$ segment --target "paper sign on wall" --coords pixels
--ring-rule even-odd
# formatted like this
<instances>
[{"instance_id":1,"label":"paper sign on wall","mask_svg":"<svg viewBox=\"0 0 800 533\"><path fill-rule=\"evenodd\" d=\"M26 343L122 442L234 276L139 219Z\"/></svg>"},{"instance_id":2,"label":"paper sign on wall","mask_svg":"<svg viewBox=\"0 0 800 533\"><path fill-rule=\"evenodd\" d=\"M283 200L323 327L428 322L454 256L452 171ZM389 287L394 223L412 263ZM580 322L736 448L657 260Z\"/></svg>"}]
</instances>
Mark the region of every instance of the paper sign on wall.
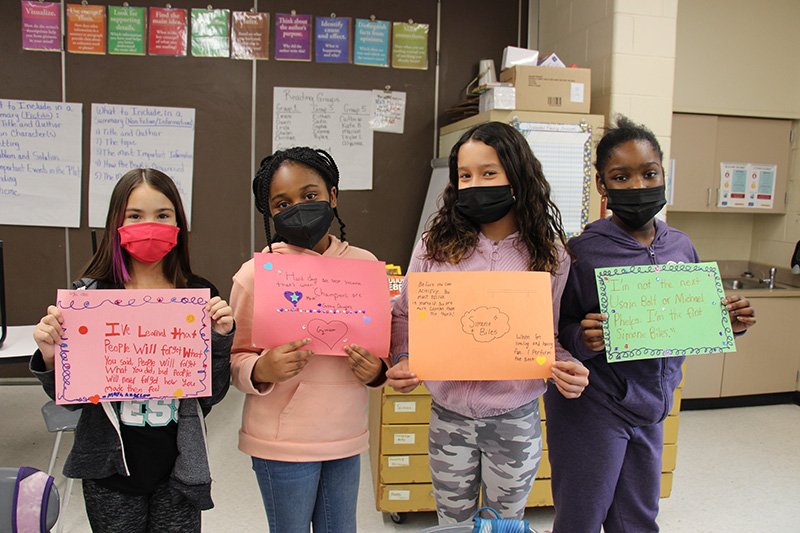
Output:
<instances>
[{"instance_id":1,"label":"paper sign on wall","mask_svg":"<svg viewBox=\"0 0 800 533\"><path fill-rule=\"evenodd\" d=\"M49 2L21 0L22 12L22 24L21 28L23 49L43 51L61 51L61 27L60 2Z\"/></svg>"},{"instance_id":2,"label":"paper sign on wall","mask_svg":"<svg viewBox=\"0 0 800 533\"><path fill-rule=\"evenodd\" d=\"M201 397L211 395L211 375L206 372L211 366L211 343L210 320L205 309L210 297L210 289L160 289L156 290L58 290L57 305L64 318L62 343L56 348L56 403L63 404L142 399Z\"/></svg>"},{"instance_id":3,"label":"paper sign on wall","mask_svg":"<svg viewBox=\"0 0 800 533\"><path fill-rule=\"evenodd\" d=\"M603 329L608 362L736 351L729 315L721 301L725 296L717 263L698 263L599 268L595 270L601 312L609 316Z\"/></svg>"},{"instance_id":4,"label":"paper sign on wall","mask_svg":"<svg viewBox=\"0 0 800 533\"><path fill-rule=\"evenodd\" d=\"M344 345L354 343L367 349L378 357L387 357L389 348L391 316L385 263L376 261L263 253L255 253L255 297L252 341L255 347L270 348L305 338L311 338L312 342L304 347L318 354L344 356Z\"/></svg>"},{"instance_id":5,"label":"paper sign on wall","mask_svg":"<svg viewBox=\"0 0 800 533\"><path fill-rule=\"evenodd\" d=\"M774 206L775 182L777 171L777 165L766 165L746 163L732 163L720 162L720 183L717 207L734 207L770 209Z\"/></svg>"},{"instance_id":6,"label":"paper sign on wall","mask_svg":"<svg viewBox=\"0 0 800 533\"><path fill-rule=\"evenodd\" d=\"M82 104L76 103L12 100L0 99L0 207L0 224L11 224L36 226L80 227L80 216L82 157Z\"/></svg>"},{"instance_id":7,"label":"paper sign on wall","mask_svg":"<svg viewBox=\"0 0 800 533\"><path fill-rule=\"evenodd\" d=\"M546 378L551 375L551 366L555 359L554 332L550 275L544 272L412 272L407 275L409 304L409 368L423 380L501 380Z\"/></svg>"}]
</instances>

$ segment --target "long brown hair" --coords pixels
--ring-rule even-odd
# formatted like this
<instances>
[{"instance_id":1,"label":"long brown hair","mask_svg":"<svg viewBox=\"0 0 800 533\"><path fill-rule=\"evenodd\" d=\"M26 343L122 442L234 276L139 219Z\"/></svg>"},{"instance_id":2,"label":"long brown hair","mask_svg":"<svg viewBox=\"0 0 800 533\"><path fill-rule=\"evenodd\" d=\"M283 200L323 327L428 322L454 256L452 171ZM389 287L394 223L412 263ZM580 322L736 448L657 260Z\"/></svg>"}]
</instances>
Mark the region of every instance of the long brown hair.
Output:
<instances>
[{"instance_id":1,"label":"long brown hair","mask_svg":"<svg viewBox=\"0 0 800 533\"><path fill-rule=\"evenodd\" d=\"M82 276L100 280L121 288L130 278L132 257L121 247L118 229L123 223L128 199L132 191L141 184L145 184L164 194L174 207L179 232L176 245L161 261L164 276L178 288L185 288L189 279L195 275L191 271L189 251L189 239L186 216L178 190L173 180L163 172L153 169L143 169L139 168L127 172L117 183L112 193L108 210L104 235L96 253L84 269Z\"/></svg>"},{"instance_id":2,"label":"long brown hair","mask_svg":"<svg viewBox=\"0 0 800 533\"><path fill-rule=\"evenodd\" d=\"M452 149L449 158L449 181L442 194L442 205L425 235L427 252L425 257L436 261L456 263L473 253L478 241L480 227L461 214L456 208L458 197L458 154L462 145L471 140L480 141L495 149L499 160L513 189L516 199L514 207L519 235L516 243L523 244L529 253L529 270L556 273L559 265L559 254L555 240L559 239L563 245L566 239L559 210L551 199L551 188L544 176L541 164L520 132L510 125L499 122L489 122L477 125L465 133Z\"/></svg>"}]
</instances>

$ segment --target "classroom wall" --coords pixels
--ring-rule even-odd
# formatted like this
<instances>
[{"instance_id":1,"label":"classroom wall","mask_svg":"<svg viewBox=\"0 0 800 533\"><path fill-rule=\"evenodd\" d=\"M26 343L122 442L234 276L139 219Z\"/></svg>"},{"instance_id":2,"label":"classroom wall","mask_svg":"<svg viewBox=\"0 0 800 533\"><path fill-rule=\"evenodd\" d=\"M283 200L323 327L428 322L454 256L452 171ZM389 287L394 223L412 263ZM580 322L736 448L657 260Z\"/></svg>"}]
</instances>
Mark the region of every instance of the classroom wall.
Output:
<instances>
[{"instance_id":1,"label":"classroom wall","mask_svg":"<svg viewBox=\"0 0 800 533\"><path fill-rule=\"evenodd\" d=\"M702 2L684 1L679 3L678 12L674 111L776 118L799 118L800 94L797 90L800 79L800 67L794 59L800 40L796 27L800 16L800 4L792 0L769 0L758 4L707 0ZM708 260L744 260L789 269L793 250L800 237L800 163L797 139L800 132L800 123L796 119L793 123L794 140L792 144L785 215L670 213L670 223L691 235L701 257Z\"/></svg>"},{"instance_id":2,"label":"classroom wall","mask_svg":"<svg viewBox=\"0 0 800 533\"><path fill-rule=\"evenodd\" d=\"M278 86L373 90L388 86L407 93L405 134L374 134L373 191L343 191L338 209L347 225L348 240L375 253L380 259L406 267L431 173L438 127L445 125L445 110L463 99L463 89L477 73L478 60L491 57L499 64L504 46L518 45L518 34L527 34L527 6L516 0L496 0L490 3L476 0L411 0L393 3L352 0L337 6L317 0L300 5L282 0L260 5L272 15L297 9L298 13L328 16L334 9L338 16L396 21L430 23L429 70L419 71L346 65L268 61L253 62L219 58L91 56L65 53L61 54L21 50L20 2L0 1L0 98L76 102L84 104L82 227L73 229L0 225L0 238L4 243L9 325L34 324L54 299L56 290L79 276L91 253L90 230L87 226L88 150L91 103L185 107L196 108L192 246L193 270L215 282L225 297L229 295L232 274L252 255L251 233L257 250L266 245L261 214L252 215L252 167L271 150L272 88ZM242 11L253 8L253 0L228 0L213 7ZM171 0L172 7L189 9L198 5L187 0ZM128 0L133 7L157 6L144 0ZM255 142L251 141L251 109L255 107ZM436 66L436 38L441 41L438 76ZM115 0L101 0L92 4L119 5Z\"/></svg>"}]
</instances>

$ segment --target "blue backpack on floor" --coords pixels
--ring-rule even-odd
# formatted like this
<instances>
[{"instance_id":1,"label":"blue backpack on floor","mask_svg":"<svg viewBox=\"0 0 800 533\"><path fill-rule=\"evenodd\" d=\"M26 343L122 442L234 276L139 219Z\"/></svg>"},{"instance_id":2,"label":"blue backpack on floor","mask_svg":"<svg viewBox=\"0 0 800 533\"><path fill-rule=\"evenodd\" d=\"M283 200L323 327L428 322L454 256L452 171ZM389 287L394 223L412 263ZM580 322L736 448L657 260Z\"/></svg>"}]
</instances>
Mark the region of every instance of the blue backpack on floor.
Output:
<instances>
[{"instance_id":1,"label":"blue backpack on floor","mask_svg":"<svg viewBox=\"0 0 800 533\"><path fill-rule=\"evenodd\" d=\"M534 531L530 526L529 522L524 520L510 519L501 519L496 511L489 507L483 507L478 510L473 518L474 525L473 529L473 533L527 533ZM482 510L487 510L493 512L496 518L485 519L478 516Z\"/></svg>"}]
</instances>

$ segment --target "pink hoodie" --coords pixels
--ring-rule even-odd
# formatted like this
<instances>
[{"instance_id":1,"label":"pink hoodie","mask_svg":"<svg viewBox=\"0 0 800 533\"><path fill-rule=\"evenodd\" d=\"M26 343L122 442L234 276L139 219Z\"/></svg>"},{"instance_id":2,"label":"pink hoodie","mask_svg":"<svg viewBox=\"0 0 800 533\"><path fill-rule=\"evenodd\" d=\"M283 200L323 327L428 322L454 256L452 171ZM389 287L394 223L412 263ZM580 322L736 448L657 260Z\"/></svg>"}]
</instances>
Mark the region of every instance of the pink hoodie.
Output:
<instances>
[{"instance_id":1,"label":"pink hoodie","mask_svg":"<svg viewBox=\"0 0 800 533\"><path fill-rule=\"evenodd\" d=\"M237 325L231 352L231 372L234 386L246 393L239 439L239 449L251 456L278 461L307 462L339 459L359 454L368 448L367 388L353 375L345 357L316 355L312 357L306 367L296 376L282 383L254 385L251 379L252 370L261 352L252 347L251 337L253 326L254 259L243 264L234 277L230 302ZM331 244L322 256L356 259L377 260L369 251L351 246L331 235ZM272 245L273 253L319 256L316 252L284 243L277 243Z\"/></svg>"}]
</instances>

